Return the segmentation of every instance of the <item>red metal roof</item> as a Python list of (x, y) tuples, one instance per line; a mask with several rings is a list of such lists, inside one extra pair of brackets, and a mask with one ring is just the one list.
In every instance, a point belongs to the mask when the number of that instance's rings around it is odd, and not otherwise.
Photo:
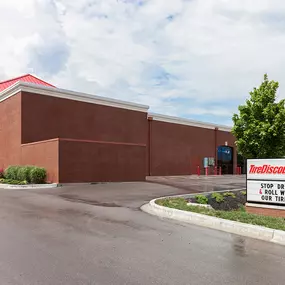
[(27, 74), (22, 76), (8, 80), (0, 82), (0, 92), (4, 90), (10, 86), (16, 83), (17, 82), (22, 81), (20, 82), (25, 82), (42, 85), (52, 87), (56, 87), (52, 85), (30, 74)]

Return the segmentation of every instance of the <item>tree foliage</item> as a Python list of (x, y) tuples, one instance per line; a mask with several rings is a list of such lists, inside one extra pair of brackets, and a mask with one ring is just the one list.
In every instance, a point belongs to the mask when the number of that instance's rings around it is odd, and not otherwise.
[(269, 81), (266, 73), (263, 81), (259, 88), (254, 88), (245, 104), (239, 106), (239, 114), (234, 114), (233, 118), (234, 126), (232, 131), (236, 138), (237, 151), (246, 158), (274, 158), (285, 157), (285, 108), (284, 106), (285, 100), (282, 100), (276, 103), (276, 93), (280, 83), (273, 81)]

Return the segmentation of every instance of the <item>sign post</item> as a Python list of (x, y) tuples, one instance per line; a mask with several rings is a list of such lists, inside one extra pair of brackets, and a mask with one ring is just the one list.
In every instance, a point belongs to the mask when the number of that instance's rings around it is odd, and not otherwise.
[(273, 209), (275, 205), (278, 210), (285, 210), (285, 159), (248, 159), (247, 162), (247, 174), (246, 178), (247, 192), (247, 207), (253, 202), (254, 207), (267, 208)]

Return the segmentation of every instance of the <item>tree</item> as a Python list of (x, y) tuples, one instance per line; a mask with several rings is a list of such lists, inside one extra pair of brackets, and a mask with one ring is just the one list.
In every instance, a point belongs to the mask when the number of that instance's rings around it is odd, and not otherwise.
[(232, 132), (236, 138), (236, 144), (238, 152), (246, 158), (276, 158), (285, 157), (285, 108), (284, 106), (285, 100), (282, 100), (276, 103), (276, 93), (280, 83), (273, 81), (269, 81), (266, 73), (264, 76), (264, 80), (259, 88), (254, 88), (252, 92), (250, 92), (250, 98), (246, 101), (245, 105), (240, 105), (238, 109), (240, 114), (234, 114), (233, 117), (234, 126)]

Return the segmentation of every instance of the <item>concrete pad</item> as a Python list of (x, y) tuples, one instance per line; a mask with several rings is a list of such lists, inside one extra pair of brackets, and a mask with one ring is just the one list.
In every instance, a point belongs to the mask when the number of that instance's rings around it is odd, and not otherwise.
[(246, 189), (246, 180), (244, 175), (236, 175), (214, 176), (203, 176), (187, 175), (185, 176), (150, 176), (145, 179), (149, 182), (156, 183), (158, 184), (171, 186), (177, 188), (186, 190), (190, 193), (196, 193), (218, 191), (236, 189)]

